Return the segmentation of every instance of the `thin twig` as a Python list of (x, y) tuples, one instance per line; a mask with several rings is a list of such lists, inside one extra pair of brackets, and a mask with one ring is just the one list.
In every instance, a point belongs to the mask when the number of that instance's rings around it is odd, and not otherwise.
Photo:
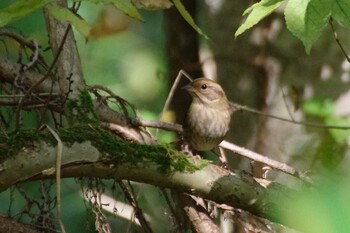
[(291, 111), (288, 106), (287, 101), (287, 96), (285, 92), (283, 87), (280, 87), (282, 93), (283, 101), (284, 104), (290, 118), (294, 123), (295, 121), (295, 119), (294, 119)]
[[(10, 95), (0, 95), (0, 98), (18, 98), (26, 96), (23, 94), (12, 94)], [(36, 96), (43, 97), (49, 96), (48, 97), (54, 96), (58, 96), (61, 94), (57, 93), (37, 93)]]
[(165, 111), (168, 109), (170, 102), (172, 99), (176, 89), (177, 88), (180, 81), (181, 81), (181, 77), (183, 76), (187, 77), (192, 83), (193, 79), (183, 70), (180, 70), (174, 82), (167, 98), (162, 111), (161, 114), (160, 118), (161, 120), (163, 116)]
[[(23, 91), (25, 91), (25, 89), (23, 86), (22, 77), (24, 72), (30, 69), (35, 65), (38, 60), (39, 56), (39, 48), (40, 50), (39, 44), (35, 41), (33, 41), (34, 49), (33, 54), (34, 55), (29, 58), (29, 62), (20, 66), (13, 83), (15, 87)], [(19, 51), (19, 57), (17, 63), (21, 63), (22, 59), (22, 50), (23, 48), (23, 52), (29, 57), (30, 56), (26, 53), (26, 50), (24, 50), (24, 46), (20, 46)]]
[(101, 125), (103, 127), (116, 132), (126, 140), (131, 141), (137, 142), (141, 144), (145, 144), (152, 145), (156, 144), (156, 142), (150, 133), (140, 130), (125, 126), (117, 125), (119, 124), (108, 123), (102, 122)]
[(58, 135), (50, 126), (46, 125), (46, 127), (54, 137), (56, 140), (58, 144), (57, 143), (57, 148), (56, 167), (56, 188), (57, 208), (57, 216), (58, 220), (62, 233), (66, 233), (65, 228), (63, 224), (62, 218), (61, 203), (61, 168), (63, 149), (63, 144), (59, 136)]
[(302, 125), (306, 127), (310, 127), (328, 129), (345, 130), (349, 130), (350, 128), (350, 126), (344, 126), (330, 125), (326, 125), (313, 123), (297, 121), (291, 120), (273, 115), (267, 114), (257, 110), (250, 108), (249, 107), (234, 103), (230, 103), (235, 110), (242, 110), (256, 114), (269, 117), (275, 119), (282, 121), (291, 123), (299, 125)]
[(134, 208), (135, 214), (139, 221), (143, 229), (146, 233), (151, 233), (153, 232), (149, 225), (149, 224), (143, 215), (142, 209), (138, 207), (137, 201), (134, 196), (122, 181), (119, 181), (118, 183), (122, 190), (125, 196), (128, 200), (132, 207)]
[(180, 132), (184, 131), (182, 129), (182, 125), (174, 123), (169, 123), (160, 121), (156, 121), (144, 120), (141, 119), (136, 123), (140, 126), (154, 128), (166, 130), (169, 131)]
[[(292, 167), (285, 164), (269, 158), (268, 157), (238, 146), (226, 141), (223, 141), (219, 146), (225, 149), (227, 149), (239, 154), (250, 159), (254, 161), (260, 162), (267, 165), (272, 167), (273, 169), (282, 171), (283, 172), (292, 175), (301, 179), (305, 181), (309, 181), (309, 178), (301, 172), (298, 171)], [(178, 132), (182, 132), (182, 128), (181, 125), (161, 122), (146, 121), (147, 124), (141, 126), (154, 127), (154, 128), (158, 127), (165, 130)], [(141, 123), (144, 121), (140, 121)]]
[(178, 86), (178, 85), (181, 80), (182, 76), (184, 76), (190, 80), (192, 82), (193, 80), (184, 70), (180, 70), (172, 86), (165, 103), (161, 113), (160, 116), (160, 120), (162, 120), (165, 112), (169, 107), (171, 101), (174, 95), (175, 91)]
[(165, 188), (160, 188), (160, 190), (162, 193), (166, 201), (167, 205), (168, 205), (173, 216), (174, 221), (175, 220), (178, 227), (178, 231), (181, 232), (185, 232), (185, 230), (183, 228), (182, 222), (179, 215), (177, 213), (174, 206), (172, 204), (168, 194)]
[(350, 62), (350, 58), (346, 52), (339, 39), (336, 31), (335, 30), (333, 23), (333, 18), (331, 17), (329, 21), (329, 23), (333, 32), (334, 37), (336, 41), (336, 42), (340, 48), (347, 61)]
[(44, 81), (49, 77), (53, 69), (53, 68), (57, 62), (60, 55), (63, 49), (63, 47), (69, 32), (71, 28), (71, 25), (68, 25), (59, 47), (58, 52), (55, 57), (48, 70), (46, 73), (39, 81), (29, 88), (25, 95), (21, 100), (18, 105), (16, 112), (16, 130), (19, 130), (20, 126), (20, 112), (25, 99), (32, 93), (35, 88), (36, 88)]
[[(11, 38), (17, 41), (18, 43), (27, 47), (34, 51), (36, 51), (37, 50), (36, 45), (34, 42), (34, 41), (29, 40), (18, 34), (13, 32), (6, 29), (0, 29), (0, 36), (6, 36)], [(45, 68), (48, 68), (48, 66), (43, 56), (39, 53), (38, 55), (38, 59)]]
[(267, 165), (276, 170), (278, 170), (296, 177), (308, 182), (310, 182), (310, 178), (301, 172), (298, 171), (294, 168), (284, 163), (271, 159), (266, 156), (257, 153), (242, 147), (240, 147), (229, 142), (225, 141), (222, 141), (219, 146), (223, 148), (239, 154), (254, 161), (260, 162)]
[[(138, 118), (138, 114), (136, 110), (135, 106), (134, 106), (126, 100), (119, 96), (114, 93), (113, 91), (106, 87), (99, 85), (92, 85), (94, 86), (89, 86), (88, 89), (92, 91), (98, 99), (101, 98), (105, 98), (102, 100), (108, 100), (111, 98), (115, 99), (118, 105), (122, 111), (128, 124), (132, 123), (131, 122), (131, 118), (127, 107), (129, 106), (136, 118)], [(109, 96), (105, 97), (103, 97), (97, 93), (98, 90), (106, 92)], [(107, 102), (106, 105), (108, 105)]]
[(39, 53), (40, 47), (38, 43), (39, 42), (33, 41), (33, 44), (35, 48), (33, 56), (30, 62), (24, 65), (24, 70), (27, 70), (34, 66), (37, 61), (39, 57)]

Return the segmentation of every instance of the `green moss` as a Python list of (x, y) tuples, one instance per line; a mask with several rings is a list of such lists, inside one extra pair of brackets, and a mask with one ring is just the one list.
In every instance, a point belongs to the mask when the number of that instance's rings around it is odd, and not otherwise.
[[(163, 172), (179, 171), (182, 172), (194, 172), (206, 166), (210, 161), (202, 160), (199, 165), (197, 165), (190, 161), (188, 157), (180, 152), (173, 149), (167, 146), (159, 145), (143, 145), (135, 143), (126, 142), (117, 138), (114, 134), (100, 127), (99, 124), (93, 123), (95, 124), (77, 124), (69, 128), (60, 129), (58, 133), (62, 141), (69, 145), (71, 145), (76, 142), (81, 143), (89, 140), (100, 152), (106, 155), (106, 158), (116, 164), (130, 163), (131, 164), (147, 164), (147, 162), (158, 165), (158, 169)], [(8, 139), (4, 138), (0, 138), (0, 143), (7, 145), (4, 147), (0, 147), (0, 159), (2, 160), (9, 156), (16, 154), (22, 147), (33, 145), (34, 141), (42, 140), (54, 145), (58, 144), (57, 143), (53, 136), (46, 131), (44, 132), (39, 132), (32, 130), (21, 130), (14, 134)]]
[[(206, 166), (209, 162), (203, 159), (199, 165), (195, 165), (187, 156), (167, 146), (157, 145), (143, 145), (135, 143), (126, 142), (118, 138), (110, 132), (100, 127), (100, 123), (94, 111), (93, 101), (88, 90), (80, 91), (80, 95), (78, 99), (68, 100), (66, 104), (66, 115), (70, 124), (70, 128), (63, 128), (58, 130), (58, 134), (61, 140), (68, 146), (76, 142), (81, 143), (89, 140), (100, 152), (104, 154), (112, 161), (116, 164), (130, 163), (131, 164), (145, 164), (148, 162), (157, 164), (160, 171), (165, 172), (177, 171), (184, 172), (193, 172)], [(31, 130), (22, 130), (10, 134), (8, 138), (0, 133), (0, 162), (8, 157), (16, 154), (21, 148), (33, 146), (33, 143), (37, 141), (44, 141), (52, 145), (56, 145), (57, 141), (47, 130), (43, 131)]]
[(8, 135), (10, 137), (8, 138), (2, 135), (0, 138), (0, 160), (2, 160), (10, 156), (15, 154), (23, 147), (28, 147), (32, 146), (34, 141), (43, 140), (45, 139), (45, 136), (39, 133), (35, 130), (24, 130)]
[(209, 161), (204, 160), (198, 165), (193, 164), (186, 155), (169, 147), (160, 145), (145, 145), (127, 142), (121, 140), (111, 133), (103, 129), (97, 125), (90, 125), (83, 126), (75, 126), (68, 129), (63, 129), (58, 132), (62, 141), (70, 143), (78, 142), (91, 141), (94, 146), (99, 149), (99, 151), (109, 156), (112, 161), (117, 164), (127, 163), (131, 163), (135, 164), (139, 162), (144, 162), (146, 161), (153, 162), (159, 165), (159, 170), (166, 172), (171, 170), (193, 172), (202, 168), (208, 165)]
[(66, 112), (67, 118), (69, 121), (71, 126), (77, 123), (98, 123), (98, 118), (95, 113), (94, 110), (93, 102), (89, 92), (86, 90), (84, 90), (80, 92), (79, 98), (75, 99), (69, 99), (66, 104)]

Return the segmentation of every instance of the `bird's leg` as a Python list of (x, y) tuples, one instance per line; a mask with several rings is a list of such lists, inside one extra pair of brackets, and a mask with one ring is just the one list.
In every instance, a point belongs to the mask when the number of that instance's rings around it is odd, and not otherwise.
[(226, 157), (225, 152), (223, 148), (219, 147), (220, 153), (220, 155), (218, 154), (213, 150), (212, 151), (218, 158), (220, 160), (221, 164), (222, 167), (228, 170), (229, 170), (229, 169)]
[(188, 144), (183, 144), (185, 143), (181, 144), (181, 152), (182, 152), (187, 155), (193, 155), (193, 153), (190, 149)]
[(182, 152), (187, 155), (192, 156), (198, 159), (201, 159), (201, 157), (196, 151), (191, 149), (188, 144), (185, 143), (181, 145), (181, 152)]

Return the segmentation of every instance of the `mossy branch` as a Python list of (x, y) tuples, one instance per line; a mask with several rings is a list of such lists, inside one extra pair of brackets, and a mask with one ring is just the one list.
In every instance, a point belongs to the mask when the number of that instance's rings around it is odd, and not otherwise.
[[(87, 125), (59, 131), (60, 137), (64, 143), (62, 162), (62, 177), (95, 177), (120, 180), (125, 179), (155, 185), (160, 187), (171, 188), (185, 193), (194, 194), (219, 203), (223, 203), (247, 210), (257, 215), (276, 221), (277, 214), (281, 207), (276, 200), (287, 198), (293, 191), (275, 185), (267, 188), (262, 186), (246, 173), (233, 173), (209, 163), (208, 161), (191, 158), (175, 150), (161, 146), (140, 145), (119, 140), (112, 134), (92, 125)], [(35, 132), (36, 137), (30, 137), (31, 132), (19, 132), (16, 136), (19, 143), (9, 151), (14, 154), (3, 157), (0, 166), (0, 192), (17, 183), (25, 182), (29, 180), (48, 179), (54, 178), (55, 172), (56, 148), (55, 141), (45, 132)], [(23, 137), (18, 134), (22, 133)]]

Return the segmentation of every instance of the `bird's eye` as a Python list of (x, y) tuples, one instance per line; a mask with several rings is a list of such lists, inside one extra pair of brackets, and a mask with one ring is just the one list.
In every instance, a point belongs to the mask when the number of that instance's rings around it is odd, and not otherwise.
[(202, 89), (206, 89), (207, 87), (207, 85), (206, 84), (202, 84), (201, 87)]

